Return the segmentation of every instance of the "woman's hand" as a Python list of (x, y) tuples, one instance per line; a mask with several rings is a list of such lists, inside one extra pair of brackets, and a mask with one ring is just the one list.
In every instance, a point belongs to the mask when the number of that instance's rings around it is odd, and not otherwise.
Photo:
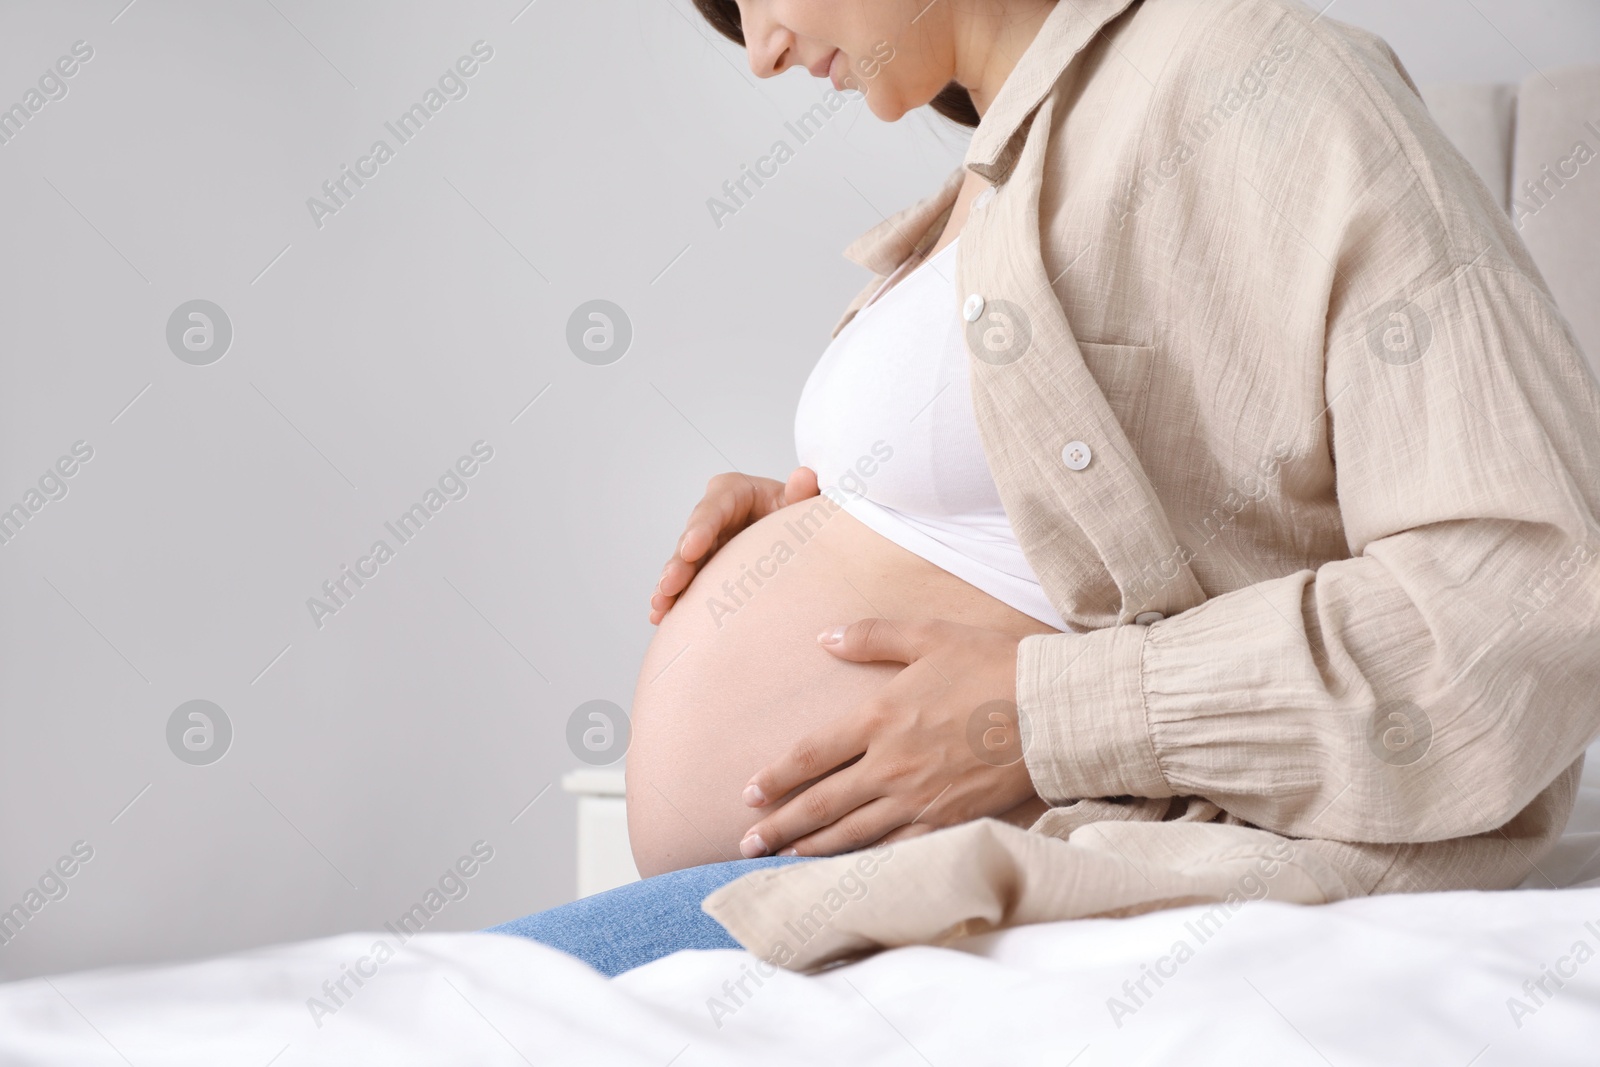
[(820, 493), (816, 473), (803, 465), (790, 474), (787, 484), (772, 479), (731, 472), (717, 475), (710, 479), (705, 496), (692, 511), (677, 549), (665, 566), (651, 599), (650, 623), (658, 624), (706, 561), (729, 540), (746, 527), (778, 509)]
[(1015, 674), (1020, 637), (943, 620), (901, 621), (865, 619), (818, 637), (826, 649), (839, 658), (859, 662), (888, 660), (908, 664), (881, 692), (829, 726), (799, 740), (775, 762), (758, 772), (744, 791), (745, 804), (760, 808), (811, 782), (752, 827), (740, 845), (746, 858), (769, 854), (834, 855), (884, 839), (893, 841), (932, 829), (1010, 812), (1036, 796), (1023, 756), (1017, 721)]

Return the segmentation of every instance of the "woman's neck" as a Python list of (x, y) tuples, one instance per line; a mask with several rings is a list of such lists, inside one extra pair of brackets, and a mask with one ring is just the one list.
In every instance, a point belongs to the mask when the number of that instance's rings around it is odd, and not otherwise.
[(955, 15), (956, 65), (955, 80), (968, 90), (979, 116), (983, 115), (1059, 0), (1003, 0), (999, 3), (962, 5)]

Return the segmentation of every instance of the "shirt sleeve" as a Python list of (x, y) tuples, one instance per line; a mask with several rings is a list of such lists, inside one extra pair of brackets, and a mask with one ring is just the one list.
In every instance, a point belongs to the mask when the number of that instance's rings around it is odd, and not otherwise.
[[(1057, 806), (1082, 796), (1203, 796), (1248, 823), (1288, 835), (1374, 843), (1435, 841), (1491, 831), (1511, 820), (1581, 755), (1600, 728), (1600, 461), (1600, 393), (1567, 323), (1523, 249), (1489, 200), (1442, 193), (1425, 170), (1352, 189), (1325, 285), (1329, 297), (1321, 374), (1337, 497), (1350, 557), (1223, 592), (1165, 621), (1072, 634), (1030, 635), (1020, 642), (1016, 683), (1025, 760), (1040, 797)], [(1404, 158), (1398, 141), (1374, 148)]]

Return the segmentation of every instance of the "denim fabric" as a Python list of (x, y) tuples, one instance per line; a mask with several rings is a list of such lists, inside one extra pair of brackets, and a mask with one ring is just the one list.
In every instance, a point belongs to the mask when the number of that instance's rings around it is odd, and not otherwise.
[(483, 931), (527, 937), (576, 956), (609, 978), (682, 949), (719, 949), (740, 947), (722, 926), (700, 909), (701, 901), (714, 890), (753, 870), (817, 858), (767, 856), (692, 867), (645, 879), (491, 927)]

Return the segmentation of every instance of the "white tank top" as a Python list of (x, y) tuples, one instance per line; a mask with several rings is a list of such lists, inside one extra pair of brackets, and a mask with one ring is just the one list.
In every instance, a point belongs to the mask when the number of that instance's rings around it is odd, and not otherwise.
[(822, 490), (871, 529), (1016, 609), (1063, 632), (1069, 628), (1051, 604), (1016, 541), (983, 451), (970, 392), (968, 357), (954, 287), (954, 253), (960, 237), (907, 273), (905, 262), (865, 304), (830, 343), (804, 385), (796, 414), (795, 435), (799, 463), (816, 471)]

